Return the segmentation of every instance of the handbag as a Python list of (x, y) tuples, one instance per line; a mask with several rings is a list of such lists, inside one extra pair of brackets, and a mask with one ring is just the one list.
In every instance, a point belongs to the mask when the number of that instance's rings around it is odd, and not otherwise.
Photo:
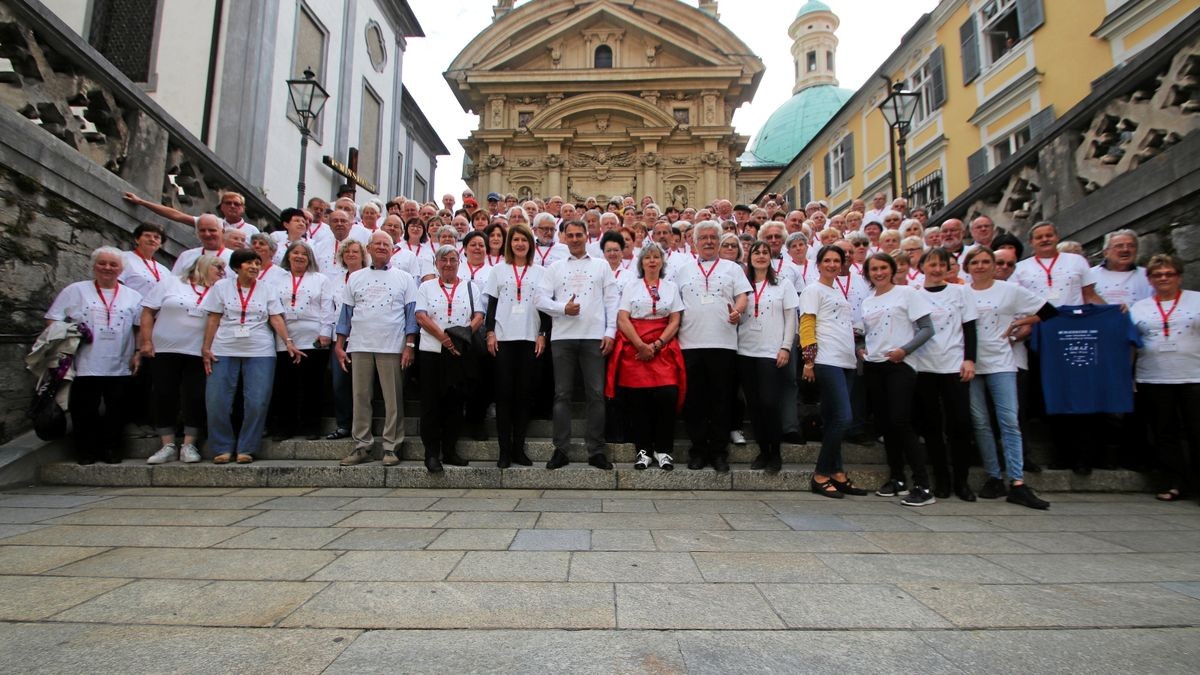
[(56, 401), (56, 396), (60, 381), (56, 379), (51, 379), (38, 390), (26, 414), (32, 421), (33, 428), (38, 438), (44, 441), (51, 441), (61, 439), (66, 435), (67, 423), (66, 414)]

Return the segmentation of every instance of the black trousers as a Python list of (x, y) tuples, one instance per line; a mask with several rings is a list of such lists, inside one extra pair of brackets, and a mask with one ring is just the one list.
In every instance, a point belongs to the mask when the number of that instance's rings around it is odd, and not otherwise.
[(500, 453), (505, 456), (523, 451), (532, 405), (531, 396), (539, 374), (537, 362), (548, 360), (546, 353), (539, 359), (534, 356), (534, 341), (499, 341), (493, 369), (493, 387), (496, 406), (496, 420)]
[[(127, 394), (130, 381), (130, 376), (81, 376), (75, 378), (71, 385), (68, 405), (72, 421), (75, 449), (80, 459), (102, 460), (107, 457), (120, 457), (122, 427), (125, 422)], [(104, 412), (100, 413), (102, 403)]]
[(629, 421), (629, 432), (637, 449), (670, 455), (673, 451), (678, 387), (671, 386), (639, 388), (621, 387), (617, 391), (627, 405)]
[(305, 356), (297, 365), (286, 351), (277, 353), (271, 408), (275, 431), (282, 433), (315, 433), (322, 415), (322, 403), (327, 382), (325, 375), (330, 357), (330, 349), (303, 349)]
[(782, 439), (782, 407), (784, 389), (792, 386), (787, 380), (786, 369), (777, 368), (775, 359), (738, 356), (737, 360), (740, 384), (746, 399), (746, 405), (749, 410), (756, 441), (761, 450), (770, 451), (778, 447)]
[(206, 378), (202, 357), (175, 353), (157, 353), (155, 357), (143, 363), (149, 368), (152, 380), (153, 395), (151, 403), (153, 422), (156, 432), (161, 435), (175, 434), (182, 413), (183, 430), (185, 435), (197, 435), (207, 422), (205, 399)]
[[(918, 374), (916, 391), (919, 404), (922, 433), (925, 439), (925, 446), (934, 470), (934, 476), (939, 485), (956, 487), (965, 484), (973, 458), (971, 442), (972, 431), (969, 402), (970, 391), (969, 384), (961, 381), (958, 373), (944, 374), (923, 372)], [(949, 450), (946, 442), (948, 436)]]
[(904, 465), (906, 461), (911, 469), (914, 485), (930, 488), (925, 452), (918, 442), (912, 423), (912, 413), (916, 384), (916, 373), (908, 364), (888, 362), (883, 363), (867, 362), (864, 366), (864, 379), (876, 422), (882, 427), (885, 443), (885, 451), (891, 476), (895, 480), (905, 480)]
[(420, 379), (421, 401), (420, 436), (425, 449), (425, 456), (442, 458), (456, 453), (456, 445), (463, 422), (463, 396), (465, 389), (461, 383), (448, 383), (441, 374), (451, 371), (445, 362), (450, 359), (461, 358), (452, 356), (447, 350), (439, 353), (417, 352), (422, 375)]
[(730, 426), (729, 413), (735, 394), (733, 381), (736, 365), (736, 351), (728, 349), (684, 349), (683, 353), (687, 378), (687, 391), (685, 403), (685, 424), (692, 447), (691, 452), (708, 459), (727, 455)]
[(1138, 383), (1138, 396), (1142, 398), (1149, 415), (1150, 435), (1166, 477), (1163, 485), (1164, 489), (1177, 489), (1184, 493), (1193, 494), (1200, 485), (1197, 474), (1200, 462), (1200, 383), (1162, 384)]

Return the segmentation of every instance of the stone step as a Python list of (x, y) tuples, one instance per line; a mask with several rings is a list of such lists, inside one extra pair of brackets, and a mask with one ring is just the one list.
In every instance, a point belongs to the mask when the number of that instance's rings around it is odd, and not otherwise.
[[(808, 490), (812, 465), (788, 464), (776, 475), (750, 469), (746, 464), (735, 464), (729, 473), (719, 474), (710, 469), (692, 471), (681, 465), (670, 473), (656, 468), (641, 471), (621, 462), (611, 472), (576, 463), (551, 471), (539, 466), (499, 469), (489, 462), (479, 462), (467, 467), (446, 467), (443, 474), (429, 474), (420, 462), (406, 461), (395, 467), (384, 467), (377, 462), (353, 467), (342, 467), (332, 460), (261, 460), (249, 465), (182, 464), (177, 462), (153, 467), (138, 460), (127, 460), (120, 464), (83, 466), (66, 462), (49, 463), (40, 468), (40, 480), (47, 484), (130, 487), (154, 486), (173, 487), (382, 487), (407, 488), (487, 488), (635, 490)], [(1031, 487), (1044, 492), (1081, 491), (1147, 491), (1150, 487), (1147, 476), (1136, 472), (1095, 470), (1089, 477), (1077, 476), (1069, 471), (1047, 471), (1027, 477)], [(847, 465), (847, 471), (859, 485), (872, 489), (885, 482), (889, 474), (885, 465)], [(982, 472), (975, 468), (971, 484), (978, 486), (983, 482)]]
[[(339, 460), (353, 450), (354, 442), (349, 439), (333, 441), (322, 440), (312, 441), (295, 439), (276, 442), (265, 439), (258, 457), (265, 460)], [(500, 451), (495, 440), (484, 441), (460, 440), (457, 445), (460, 456), (471, 461), (495, 461)], [(883, 446), (864, 446), (843, 444), (843, 457), (845, 462), (855, 464), (885, 463)], [(816, 442), (803, 445), (784, 444), (780, 447), (784, 463), (814, 464), (821, 448)], [(545, 438), (533, 438), (526, 441), (526, 453), (535, 462), (547, 462), (553, 453), (552, 440)], [(126, 458), (147, 458), (159, 449), (159, 442), (154, 439), (131, 439), (127, 445)], [(634, 444), (606, 444), (606, 454), (611, 461), (618, 463), (632, 463), (637, 456)], [(758, 455), (759, 449), (752, 442), (745, 445), (728, 445), (730, 463), (750, 463)], [(409, 436), (402, 446), (401, 459), (420, 460), (424, 459), (424, 445), (418, 437)], [(587, 458), (586, 447), (581, 443), (572, 443), (567, 455), (574, 462), (585, 462)], [(686, 462), (689, 445), (685, 440), (676, 440), (674, 456), (678, 461)], [(375, 456), (380, 452), (376, 447)]]

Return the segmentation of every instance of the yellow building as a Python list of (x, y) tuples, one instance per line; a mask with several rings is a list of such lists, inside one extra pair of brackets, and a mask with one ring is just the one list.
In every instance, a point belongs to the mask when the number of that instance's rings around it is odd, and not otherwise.
[(1088, 95), (1092, 82), (1138, 53), (1186, 17), (1196, 6), (1188, 0), (944, 0), (904, 35), (900, 46), (760, 194), (784, 193), (792, 206), (825, 199), (834, 211), (845, 209), (853, 199), (881, 192), (894, 195), (893, 178), (899, 171), (891, 132), (878, 107), (889, 93), (888, 82), (899, 82), (921, 95), (907, 140), (910, 204), (925, 206), (932, 215), (1053, 123), (1062, 114)]

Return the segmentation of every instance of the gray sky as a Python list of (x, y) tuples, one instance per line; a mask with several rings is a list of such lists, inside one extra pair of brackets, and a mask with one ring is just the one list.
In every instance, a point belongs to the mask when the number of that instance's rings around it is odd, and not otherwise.
[[(467, 43), (491, 22), (493, 0), (409, 0), (427, 36), (410, 40), (404, 63), (404, 81), (452, 154), (440, 159), (434, 187), (437, 195), (449, 192), (457, 195), (465, 186), (460, 177), (463, 151), (459, 142), (478, 126), (478, 117), (462, 111), (441, 74)], [(763, 61), (767, 69), (753, 101), (739, 108), (733, 120), (738, 133), (752, 137), (775, 109), (790, 97), (794, 80), (787, 29), (804, 0), (722, 0), (719, 4), (720, 21), (738, 35)], [(887, 56), (897, 47), (902, 36), (923, 13), (937, 6), (937, 0), (824, 0), (839, 17), (838, 73), (841, 87), (860, 88)], [(697, 0), (680, 0), (695, 7)]]

